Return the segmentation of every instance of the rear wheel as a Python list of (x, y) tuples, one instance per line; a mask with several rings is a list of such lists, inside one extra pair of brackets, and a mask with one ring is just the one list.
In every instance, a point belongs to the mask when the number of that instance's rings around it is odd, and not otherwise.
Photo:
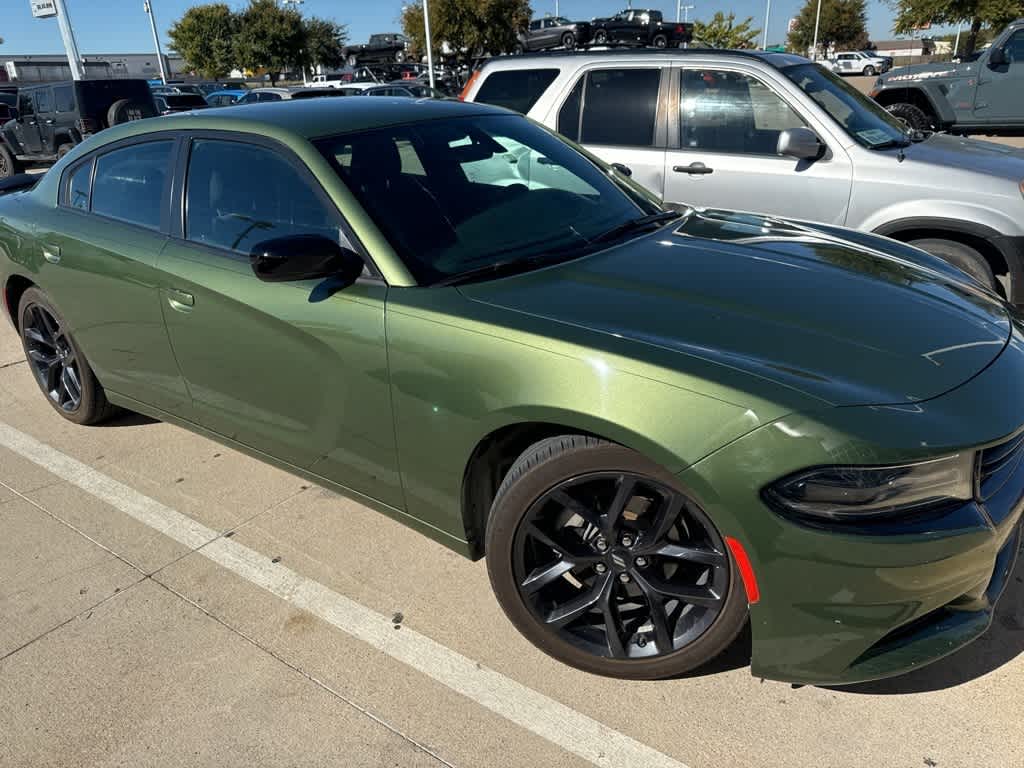
[(875, 67), (871, 65), (868, 65), (864, 67), (862, 74), (865, 76), (876, 76), (876, 71)]
[(608, 41), (608, 36), (606, 31), (602, 29), (597, 31), (594, 37), (594, 41), (596, 45), (607, 45)]
[(973, 277), (982, 284), (997, 292), (1001, 292), (992, 269), (982, 254), (974, 248), (956, 241), (940, 238), (924, 238), (910, 241), (910, 244), (952, 264)]
[(513, 465), (496, 495), (487, 528), (486, 545), (488, 572), (499, 603), (515, 626), (540, 649), (563, 662), (597, 674), (630, 679), (655, 679), (683, 673), (710, 661), (733, 642), (746, 620), (746, 601), (722, 537), (713, 523), (670, 473), (625, 447), (580, 434), (547, 439), (530, 447)]
[(108, 418), (118, 410), (109, 403), (87, 360), (70, 333), (63, 318), (43, 292), (35, 288), (28, 288), (22, 296), (18, 308), (19, 331), (27, 360), (39, 387), (52, 407), (63, 417), (78, 424), (95, 424)]
[(576, 45), (576, 39), (574, 34), (570, 32), (566, 32), (562, 37), (562, 43), (563, 47), (567, 50), (571, 50), (575, 49)]
[(903, 122), (909, 127), (915, 130), (925, 131), (932, 129), (932, 122), (928, 114), (920, 108), (912, 104), (906, 103), (897, 103), (886, 108), (892, 115)]
[(0, 142), (0, 179), (9, 178), (21, 172), (23, 168), (14, 155), (6, 144)]
[(659, 34), (654, 37), (652, 41), (653, 47), (660, 49), (663, 49), (667, 47), (667, 37), (663, 34)]
[(66, 143), (59, 146), (57, 152), (57, 159), (60, 160), (74, 148), (74, 144)]

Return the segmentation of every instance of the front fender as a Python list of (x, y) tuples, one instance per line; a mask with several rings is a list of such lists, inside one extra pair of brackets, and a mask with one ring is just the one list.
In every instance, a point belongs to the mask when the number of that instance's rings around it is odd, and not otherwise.
[(979, 203), (929, 198), (914, 198), (901, 201), (873, 210), (859, 222), (850, 224), (859, 229), (889, 236), (898, 231), (920, 227), (907, 225), (914, 222), (929, 222), (951, 231), (972, 231), (968, 228), (981, 228), (997, 235), (1008, 236), (1024, 235), (1024, 221), (1019, 221), (995, 207)]

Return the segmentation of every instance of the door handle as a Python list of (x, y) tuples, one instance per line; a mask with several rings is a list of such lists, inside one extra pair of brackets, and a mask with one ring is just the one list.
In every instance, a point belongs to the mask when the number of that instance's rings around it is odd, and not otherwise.
[(631, 177), (632, 173), (631, 168), (621, 163), (612, 163), (610, 166), (625, 176)]
[(53, 125), (55, 124), (55, 120), (53, 119), (48, 119), (44, 121), (46, 125)]
[(713, 173), (713, 169), (700, 162), (693, 162), (687, 166), (673, 166), (673, 171), (679, 173), (686, 173), (690, 175), (705, 175)]
[(167, 289), (167, 298), (169, 306), (176, 311), (184, 313), (190, 313), (194, 305), (194, 296), (190, 293), (174, 289)]
[(42, 249), (42, 253), (45, 260), (50, 263), (55, 264), (59, 263), (61, 259), (61, 251), (60, 247), (51, 245), (45, 245)]

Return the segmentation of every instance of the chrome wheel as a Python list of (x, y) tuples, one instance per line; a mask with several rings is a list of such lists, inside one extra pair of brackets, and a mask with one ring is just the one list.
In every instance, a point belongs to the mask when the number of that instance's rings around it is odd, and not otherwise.
[(641, 475), (621, 472), (598, 472), (575, 477), (547, 491), (530, 507), (516, 531), (513, 547), (513, 570), (520, 598), (538, 623), (578, 649), (599, 656), (616, 659), (650, 659), (678, 651), (702, 636), (722, 613), (729, 590), (729, 563), (724, 544), (711, 522), (693, 502), (674, 489)]
[(22, 334), (29, 363), (38, 382), (54, 404), (68, 413), (79, 410), (82, 399), (81, 373), (74, 346), (56, 318), (46, 308), (34, 303), (28, 307), (23, 317)]

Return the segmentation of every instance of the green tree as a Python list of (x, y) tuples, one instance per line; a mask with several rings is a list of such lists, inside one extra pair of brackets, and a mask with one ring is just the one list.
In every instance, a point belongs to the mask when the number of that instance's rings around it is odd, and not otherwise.
[[(430, 7), (432, 36), (435, 50), (446, 42), (456, 59), (466, 61), (483, 54), (500, 54), (515, 50), (517, 32), (525, 28), (531, 16), (529, 0), (431, 0)], [(410, 4), (404, 8), (401, 18), (403, 30), (412, 41), (414, 50), (419, 54), (426, 50), (422, 5)]]
[(717, 11), (709, 22), (695, 21), (693, 33), (694, 39), (715, 48), (730, 49), (746, 49), (756, 47), (761, 30), (753, 29), (753, 17), (748, 17), (737, 25), (735, 13), (731, 12), (726, 16), (723, 12)]
[(898, 33), (908, 33), (928, 24), (943, 25), (956, 25), (969, 22), (970, 28), (961, 46), (964, 56), (975, 50), (982, 27), (987, 25), (997, 32), (1008, 23), (1024, 15), (1024, 0), (895, 0), (896, 16), (893, 30)]
[(184, 59), (190, 69), (198, 72), (206, 78), (215, 79), (226, 76), (234, 67), (233, 42), (238, 29), (238, 18), (225, 3), (213, 3), (191, 7), (170, 29), (169, 36), (172, 46)]
[(314, 67), (335, 68), (340, 67), (344, 62), (344, 46), (347, 39), (347, 30), (345, 26), (326, 19), (312, 17), (304, 20), (304, 58), (306, 62)]
[(274, 0), (250, 0), (250, 5), (239, 14), (239, 28), (234, 40), (234, 56), (242, 68), (253, 71), (266, 70), (270, 75), (272, 81), (276, 81), (281, 72), (302, 63), (305, 40), (304, 26), (299, 12), (291, 8), (283, 8)]
[[(858, 50), (865, 48), (868, 44), (865, 0), (821, 0), (821, 12), (818, 39), (819, 50), (826, 51), (831, 48)], [(818, 0), (807, 0), (797, 17), (797, 21), (787, 40), (788, 47), (798, 53), (803, 54), (809, 52), (813, 44)]]

